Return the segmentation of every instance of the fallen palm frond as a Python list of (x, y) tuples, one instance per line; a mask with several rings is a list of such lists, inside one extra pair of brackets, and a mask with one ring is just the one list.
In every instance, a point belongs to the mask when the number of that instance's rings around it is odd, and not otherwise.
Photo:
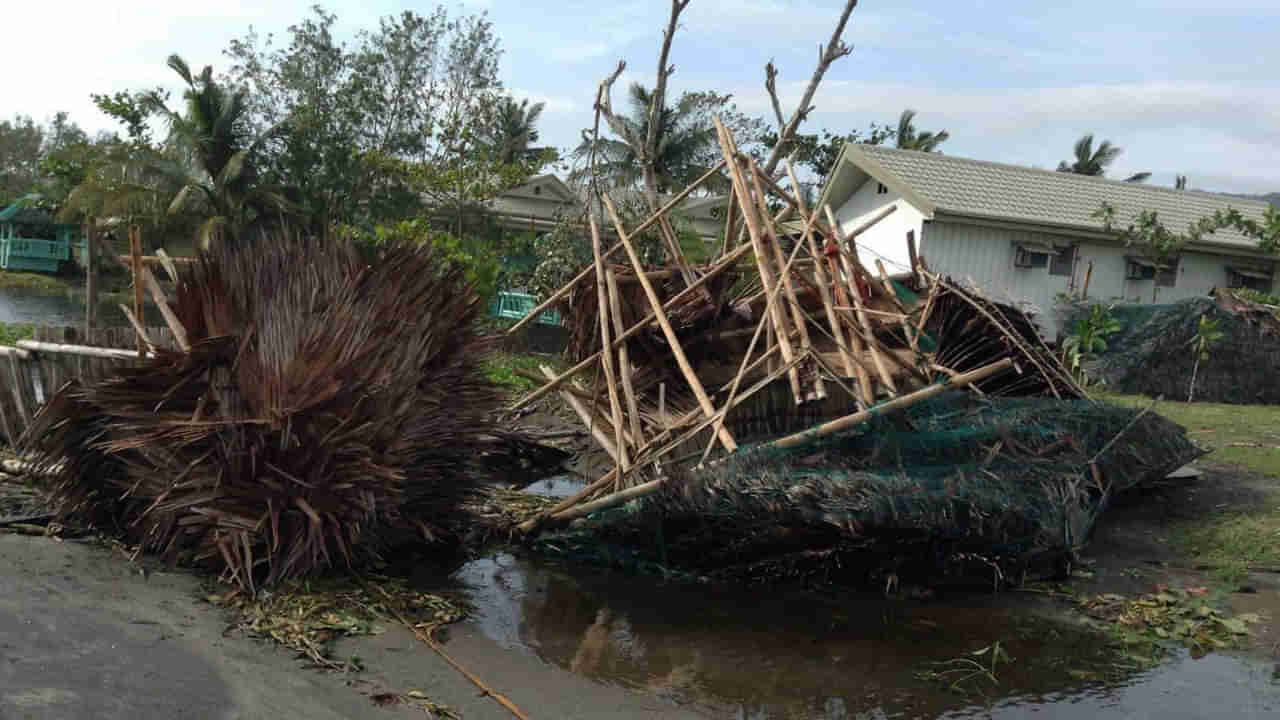
[(414, 535), (433, 541), (457, 536), (466, 520), (457, 507), (478, 481), (477, 458), (485, 451), (491, 413), (501, 397), (478, 367), (484, 350), (472, 330), (480, 305), (461, 269), (436, 257), (428, 246), (389, 245), (370, 266), (350, 244), (277, 235), (240, 250), (218, 249), (180, 269), (173, 312), (189, 343), (189, 350), (158, 349), (153, 358), (93, 382), (67, 385), (48, 403), (26, 435), (27, 452), (55, 474), (55, 498), (60, 516), (120, 530), (148, 549), (217, 569), (225, 578), (249, 589), (372, 558), (388, 542)]

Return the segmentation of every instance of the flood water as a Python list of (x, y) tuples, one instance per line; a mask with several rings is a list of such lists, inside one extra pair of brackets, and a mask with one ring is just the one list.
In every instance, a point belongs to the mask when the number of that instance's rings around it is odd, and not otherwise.
[[(925, 603), (860, 596), (831, 600), (765, 588), (751, 590), (677, 585), (603, 571), (559, 568), (505, 554), (470, 562), (455, 574), (475, 605), (472, 622), (499, 645), (604, 683), (618, 685), (700, 711), (709, 717), (742, 720), (893, 718), (1269, 718), (1280, 717), (1280, 668), (1271, 662), (1218, 654), (1196, 659), (1181, 653), (1152, 670), (1142, 670), (1130, 659), (1119, 657), (1101, 636), (1033, 611), (1010, 595), (951, 598)], [(990, 653), (972, 654), (998, 641), (1003, 653), (992, 678), (975, 675), (952, 689), (949, 684), (972, 671), (945, 662), (965, 657), (989, 665)], [(935, 674), (955, 669), (944, 681)]]
[[(61, 293), (50, 294), (3, 288), (0, 292), (0, 323), (11, 324), (25, 324), (54, 327), (83, 326), (85, 314), (85, 298), (83, 294)], [(128, 324), (127, 319), (117, 306), (118, 301), (106, 300), (98, 304), (96, 316), (100, 327), (122, 327)]]

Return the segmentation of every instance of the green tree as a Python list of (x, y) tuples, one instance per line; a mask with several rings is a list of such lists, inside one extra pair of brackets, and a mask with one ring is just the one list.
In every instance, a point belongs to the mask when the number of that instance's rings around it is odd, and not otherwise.
[(218, 241), (244, 242), (246, 234), (254, 225), (271, 225), (294, 212), (280, 187), (263, 182), (256, 164), (264, 153), (264, 143), (279, 130), (273, 126), (253, 136), (247, 122), (247, 91), (227, 87), (213, 78), (212, 68), (208, 65), (198, 74), (193, 74), (185, 60), (175, 54), (168, 57), (167, 64), (185, 83), (183, 113), (168, 108), (162, 97), (153, 96), (148, 99), (158, 115), (168, 122), (170, 151), (168, 157), (150, 157), (157, 168), (180, 182), (182, 186), (169, 205), (170, 214), (192, 214), (202, 218), (197, 237), (203, 246)]
[[(1099, 177), (1105, 176), (1107, 169), (1122, 153), (1123, 149), (1114, 145), (1108, 140), (1103, 140), (1094, 148), (1094, 135), (1090, 133), (1081, 137), (1074, 146), (1074, 158), (1071, 162), (1061, 161), (1057, 169), (1060, 172), (1071, 173)], [(1126, 182), (1145, 182), (1150, 176), (1151, 172), (1140, 172), (1132, 175), (1125, 179)]]
[(1193, 401), (1195, 383), (1197, 378), (1199, 363), (1210, 361), (1212, 348), (1224, 338), (1224, 333), (1219, 326), (1219, 321), (1210, 319), (1207, 315), (1200, 315), (1197, 330), (1190, 343), (1195, 357), (1193, 365), (1193, 370), (1189, 386), (1188, 403)]
[(912, 109), (904, 109), (899, 118), (895, 134), (897, 148), (925, 152), (936, 152), (939, 145), (949, 139), (949, 132), (945, 130), (934, 132), (927, 131), (923, 132), (916, 129), (913, 122), (917, 112)]
[[(843, 135), (836, 134), (826, 129), (814, 134), (797, 134), (791, 141), (792, 150), (796, 163), (810, 172), (813, 177), (812, 186), (822, 187), (833, 170), (836, 161), (845, 143), (879, 145), (895, 138), (896, 130), (888, 125), (881, 125), (873, 122), (864, 130), (855, 130)], [(771, 131), (763, 135), (762, 144), (771, 151), (777, 142), (777, 134)]]
[(40, 176), (41, 149), (44, 145), (45, 130), (30, 117), (18, 115), (11, 120), (0, 121), (0, 207), (6, 207), (17, 199), (37, 190)]
[(530, 104), (528, 98), (517, 103), (513, 97), (507, 96), (500, 101), (494, 120), (486, 135), (485, 142), (495, 159), (501, 164), (535, 163), (550, 148), (534, 147), (539, 138), (537, 125), (546, 104), (541, 102)]
[(1062, 348), (1067, 365), (1078, 379), (1085, 380), (1083, 364), (1107, 349), (1107, 338), (1121, 329), (1121, 324), (1112, 314), (1113, 306), (1093, 305), (1088, 314), (1077, 320), (1070, 333), (1063, 342)]

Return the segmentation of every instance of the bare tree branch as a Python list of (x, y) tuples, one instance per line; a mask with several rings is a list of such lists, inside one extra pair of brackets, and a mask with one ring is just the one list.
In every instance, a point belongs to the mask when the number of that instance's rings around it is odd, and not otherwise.
[(776, 90), (776, 79), (778, 72), (771, 59), (765, 66), (766, 76), (766, 80), (765, 85), (768, 92), (778, 125), (779, 133), (786, 123), (784, 119), (782, 110)]
[[(611, 103), (611, 87), (625, 69), (626, 63), (620, 60), (614, 72), (602, 81), (599, 85), (596, 102), (596, 108), (598, 115), (602, 115), (611, 129), (629, 145), (639, 151), (639, 141), (626, 123), (614, 114)], [(598, 117), (594, 140), (598, 141)]]
[[(796, 109), (789, 122), (780, 126), (778, 140), (763, 168), (765, 173), (772, 176), (781, 160), (785, 155), (786, 148), (799, 126), (813, 109), (811, 103), (814, 95), (825, 73), (835, 61), (850, 54), (853, 48), (843, 43), (842, 36), (852, 11), (857, 6), (857, 0), (847, 0), (845, 7), (837, 23), (827, 44), (819, 46), (819, 56), (817, 66)], [(775, 92), (776, 69), (770, 70), (772, 62), (766, 68), (766, 86), (770, 91), (777, 114), (781, 115)]]
[(663, 43), (658, 60), (656, 83), (650, 98), (649, 119), (646, 137), (642, 148), (636, 148), (643, 165), (646, 198), (652, 213), (658, 209), (657, 180), (655, 164), (657, 156), (657, 144), (668, 79), (675, 70), (675, 66), (668, 64), (671, 47), (678, 24), (679, 16), (692, 0), (672, 0), (670, 17), (664, 33)]

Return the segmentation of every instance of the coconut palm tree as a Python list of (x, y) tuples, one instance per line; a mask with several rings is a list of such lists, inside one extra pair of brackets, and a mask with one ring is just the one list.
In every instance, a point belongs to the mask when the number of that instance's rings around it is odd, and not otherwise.
[[(1105, 139), (1094, 148), (1094, 135), (1090, 133), (1083, 136), (1076, 143), (1074, 149), (1074, 161), (1070, 163), (1064, 161), (1060, 162), (1057, 171), (1062, 172), (1101, 177), (1105, 175), (1107, 169), (1124, 150)], [(1150, 176), (1151, 172), (1140, 172), (1127, 177), (1125, 182), (1145, 182)]]
[(912, 123), (917, 111), (910, 109), (904, 109), (900, 116), (896, 132), (896, 147), (900, 149), (913, 150), (924, 152), (936, 152), (938, 147), (949, 138), (949, 132), (945, 130), (934, 132), (919, 132)]
[(198, 239), (205, 247), (218, 238), (237, 240), (252, 226), (272, 223), (293, 214), (293, 207), (284, 196), (282, 188), (263, 183), (254, 162), (260, 159), (264, 144), (280, 130), (275, 126), (256, 136), (251, 136), (248, 127), (247, 91), (227, 89), (213, 79), (211, 67), (206, 66), (199, 75), (193, 75), (186, 61), (174, 53), (166, 63), (188, 85), (183, 94), (185, 107), (182, 113), (169, 109), (161, 97), (153, 93), (147, 100), (155, 112), (169, 123), (169, 153), (152, 161), (159, 171), (180, 182), (181, 188), (169, 203), (168, 211), (172, 214), (193, 213), (203, 218), (198, 231)]
[(489, 131), (487, 141), (497, 161), (503, 164), (529, 163), (534, 165), (547, 149), (533, 146), (539, 140), (539, 133), (536, 127), (545, 105), (543, 102), (531, 103), (527, 99), (517, 102), (509, 96), (503, 98), (496, 110), (493, 126)]
[[(682, 102), (673, 107), (664, 107), (659, 114), (655, 166), (659, 193), (686, 186), (698, 178), (706, 169), (701, 161), (716, 141), (714, 126), (699, 121), (697, 110), (692, 104)], [(596, 143), (586, 136), (572, 155), (579, 160), (588, 158), (595, 146), (597, 175), (611, 186), (632, 187), (643, 179), (643, 169), (633, 148), (621, 139), (600, 138)], [(628, 114), (620, 117), (635, 137), (644, 138), (648, 135), (651, 92), (640, 83), (630, 86), (628, 97), (630, 109)], [(584, 175), (586, 171), (579, 171), (576, 175)]]

